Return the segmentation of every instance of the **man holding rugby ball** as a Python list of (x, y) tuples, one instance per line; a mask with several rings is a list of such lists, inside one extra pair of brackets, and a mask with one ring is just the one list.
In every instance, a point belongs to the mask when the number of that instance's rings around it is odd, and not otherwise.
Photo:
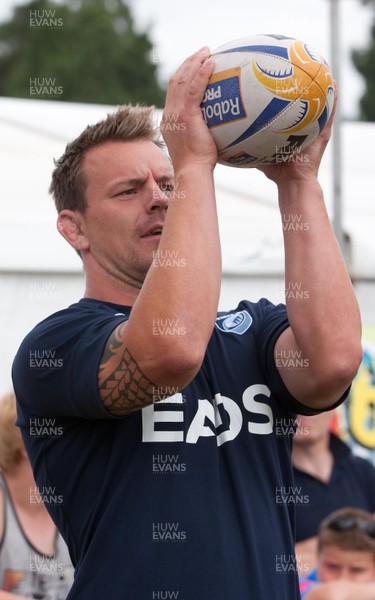
[[(214, 66), (207, 47), (187, 58), (170, 82), (161, 127), (171, 160), (165, 155), (152, 122), (152, 108), (125, 107), (98, 124), (87, 128), (68, 148), (56, 165), (51, 186), (58, 212), (58, 230), (82, 258), (86, 279), (85, 298), (41, 322), (23, 341), (13, 364), (13, 379), (18, 401), (18, 420), (39, 487), (50, 486), (63, 497), (63, 505), (48, 507), (69, 547), (77, 575), (68, 599), (147, 600), (172, 597), (187, 600), (291, 600), (299, 598), (297, 569), (294, 554), (294, 516), (292, 494), (291, 436), (276, 437), (275, 422), (330, 409), (344, 400), (362, 357), (360, 317), (353, 290), (327, 215), (316, 173), (330, 134), (331, 122), (307, 151), (308, 162), (261, 167), (267, 176), (277, 182), (281, 215), (297, 212), (310, 227), (302, 233), (285, 232), (286, 282), (297, 281), (310, 291), (308, 301), (287, 300), (287, 306), (244, 300), (231, 311), (217, 314), (221, 279), (221, 260), (213, 174), (217, 159), (216, 147), (199, 107)], [(30, 435), (30, 422), (50, 419), (64, 431), (62, 436)], [(30, 368), (30, 352), (42, 354), (52, 349), (61, 367)], [(301, 355), (307, 368), (300, 368), (283, 359)], [(162, 259), (171, 255), (181, 258), (178, 267)], [(181, 127), (166, 127), (172, 120)]]

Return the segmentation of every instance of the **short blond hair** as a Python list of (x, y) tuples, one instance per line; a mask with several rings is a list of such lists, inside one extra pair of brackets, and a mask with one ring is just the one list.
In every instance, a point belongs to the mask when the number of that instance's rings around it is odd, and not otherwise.
[(77, 210), (84, 213), (86, 207), (85, 189), (87, 183), (82, 168), (83, 160), (86, 152), (92, 148), (107, 142), (125, 142), (141, 140), (148, 140), (163, 148), (164, 144), (160, 136), (160, 132), (155, 122), (155, 107), (138, 105), (124, 105), (113, 113), (108, 114), (105, 119), (93, 125), (89, 125), (77, 138), (67, 145), (64, 153), (55, 163), (55, 168), (52, 175), (52, 180), (49, 190), (54, 199), (58, 214), (64, 209)]
[(16, 400), (13, 392), (10, 392), (0, 397), (0, 470), (5, 471), (11, 471), (14, 466), (18, 463), (21, 458), (24, 446), (19, 428), (15, 424), (17, 415), (16, 410)]

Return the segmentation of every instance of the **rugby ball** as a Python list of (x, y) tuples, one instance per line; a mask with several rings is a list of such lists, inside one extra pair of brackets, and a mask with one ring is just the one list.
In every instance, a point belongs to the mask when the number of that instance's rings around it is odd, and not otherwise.
[(215, 140), (219, 155), (219, 163), (235, 167), (250, 167), (265, 164), (306, 161), (303, 151), (322, 131), (330, 115), (334, 102), (334, 84), (332, 75), (324, 58), (303, 41), (281, 35), (270, 34), (241, 38), (223, 45), (212, 52), (215, 62), (215, 69), (209, 80), (201, 106), (203, 116)]

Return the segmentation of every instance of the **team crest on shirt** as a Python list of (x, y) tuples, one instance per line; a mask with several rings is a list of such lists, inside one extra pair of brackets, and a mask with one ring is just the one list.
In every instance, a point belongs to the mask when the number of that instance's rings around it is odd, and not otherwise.
[(241, 335), (246, 332), (251, 325), (253, 320), (249, 313), (245, 310), (231, 314), (217, 317), (215, 325), (219, 329), (224, 332), (229, 333), (235, 333)]

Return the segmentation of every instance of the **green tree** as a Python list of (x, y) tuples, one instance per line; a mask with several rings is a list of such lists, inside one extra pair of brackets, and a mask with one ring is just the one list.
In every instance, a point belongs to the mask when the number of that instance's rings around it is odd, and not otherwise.
[[(365, 79), (365, 91), (360, 100), (360, 119), (367, 121), (375, 121), (375, 22), (374, 20), (370, 34), (370, 41), (368, 47), (364, 49), (356, 49), (352, 51), (351, 55), (354, 66)], [(361, 4), (375, 7), (375, 0), (361, 0)]]
[(121, 0), (64, 0), (58, 3), (50, 0), (33, 0), (27, 4), (17, 7), (9, 21), (0, 24), (0, 95), (18, 97), (58, 98), (65, 101), (92, 102), (109, 104), (142, 103), (163, 106), (166, 92), (157, 81), (157, 65), (151, 60), (152, 43), (147, 33), (137, 31), (129, 7)]

